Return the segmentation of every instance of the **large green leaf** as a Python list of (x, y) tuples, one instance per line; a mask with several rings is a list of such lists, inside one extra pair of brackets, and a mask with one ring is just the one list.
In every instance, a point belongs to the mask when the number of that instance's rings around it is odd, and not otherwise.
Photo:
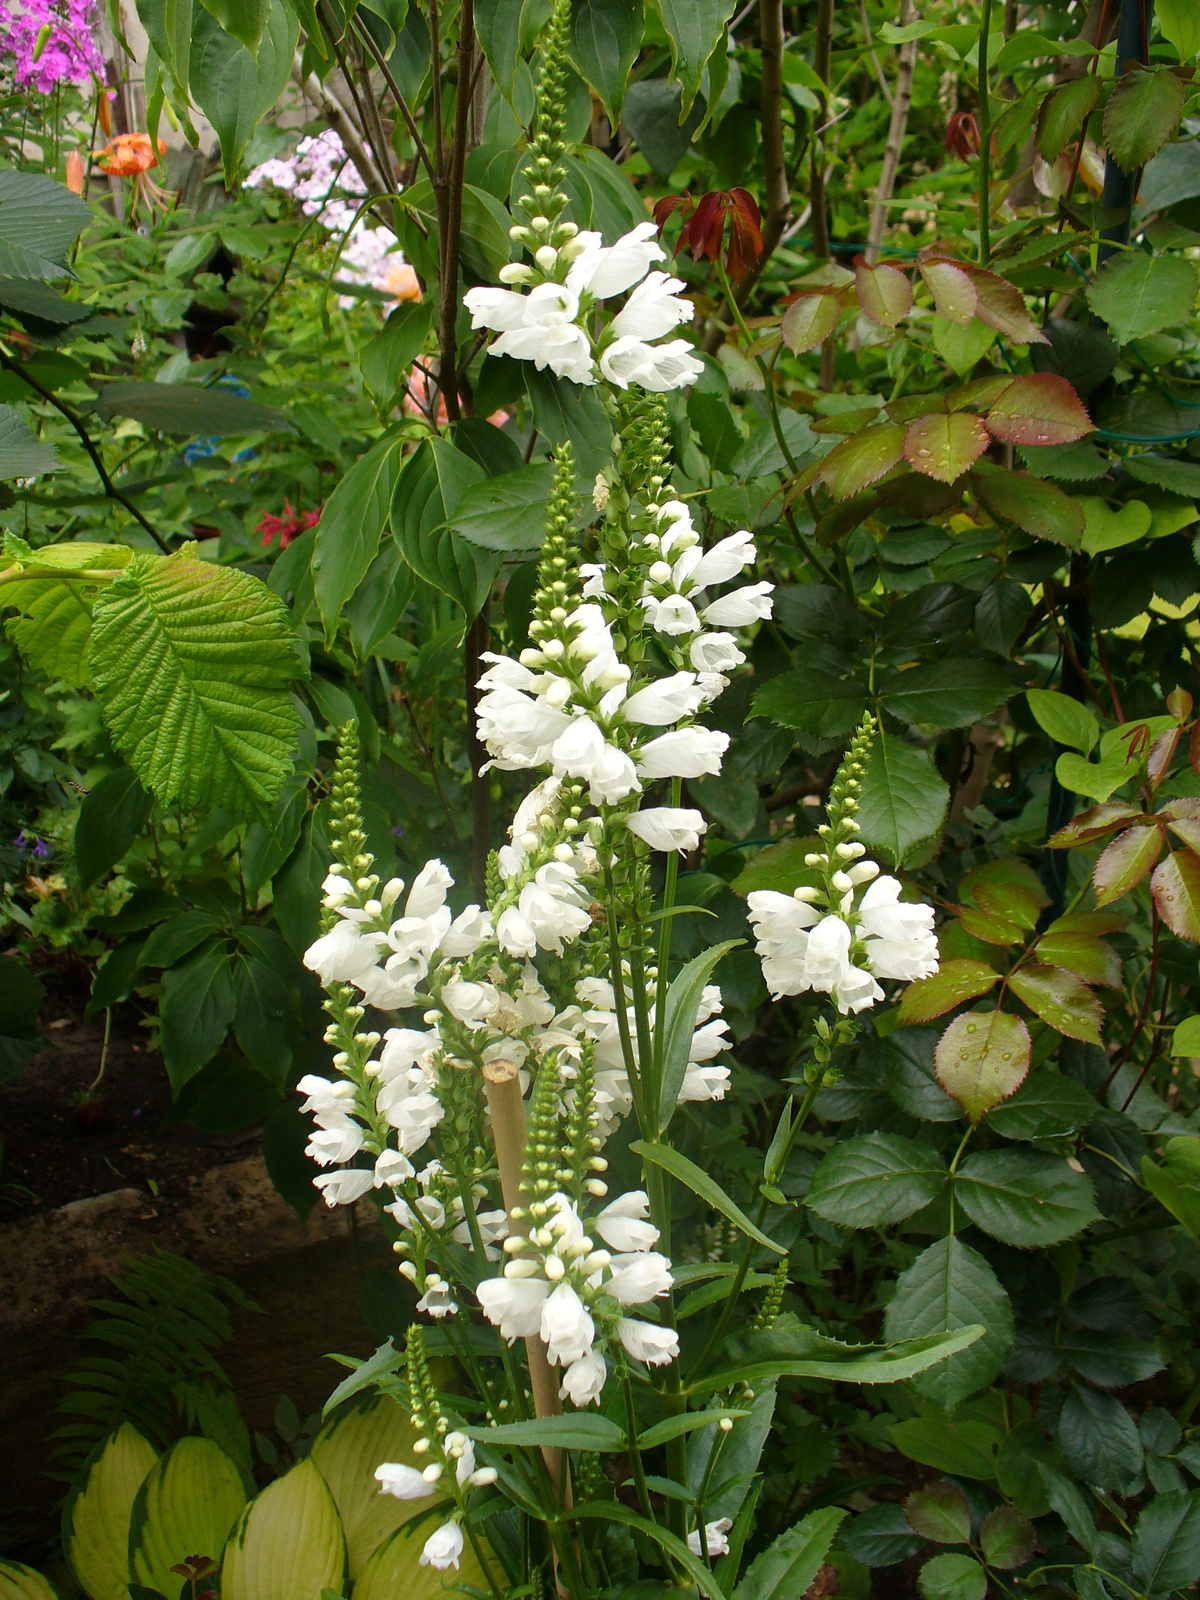
[(720, 42), (735, 7), (735, 0), (653, 0), (671, 42), (673, 76), (681, 85), (683, 96), (682, 114), (687, 114), (699, 89), (705, 67)]
[(969, 1395), (993, 1380), (1003, 1367), (1013, 1343), (1013, 1315), (1007, 1294), (984, 1258), (953, 1236), (932, 1243), (899, 1278), (885, 1317), (885, 1334), (890, 1342), (980, 1324), (987, 1332), (965, 1351), (933, 1367), (913, 1381), (915, 1387), (950, 1411)]
[(189, 82), (193, 99), (214, 127), (220, 141), (226, 186), (232, 188), (244, 149), (264, 115), (273, 108), (291, 76), (300, 23), (294, 11), (279, 0), (272, 0), (256, 54), (223, 29), (209, 11), (201, 10), (194, 15)]
[(637, 57), (641, 44), (644, 20), (642, 0), (572, 0), (571, 52), (583, 78), (597, 93), (614, 129), (618, 126), (629, 73)]
[(935, 768), (928, 753), (881, 731), (873, 745), (864, 776), (858, 816), (863, 844), (884, 856), (890, 863), (899, 866), (920, 846), (933, 839), (942, 828), (949, 802), (949, 789)]
[(224, 30), (243, 45), (256, 57), (271, 7), (270, 0), (199, 0), (205, 9), (213, 16)]
[(173, 1569), (191, 1555), (219, 1556), (229, 1532), (248, 1498), (238, 1467), (212, 1439), (188, 1435), (178, 1440), (155, 1464), (140, 1488), (132, 1510), (129, 1535), (130, 1565), (133, 1578), (139, 1584), (168, 1596), (174, 1592), (178, 1575)]
[(612, 426), (594, 389), (581, 387), (565, 379), (556, 378), (548, 371), (537, 371), (531, 363), (523, 363), (525, 387), (533, 409), (534, 423), (540, 435), (553, 445), (571, 443), (578, 476), (589, 484), (609, 463)]
[(383, 439), (358, 459), (336, 486), (324, 506), (317, 528), (312, 563), (316, 601), (328, 635), (332, 636), (343, 609), (370, 568), (391, 511), (392, 498), (402, 462), (402, 440), (395, 436)]
[(1096, 1102), (1083, 1086), (1063, 1074), (1042, 1070), (1026, 1080), (1016, 1093), (988, 1114), (988, 1128), (1005, 1138), (1017, 1140), (1063, 1137), (1085, 1127), (1096, 1115)]
[(102, 1445), (75, 1484), (63, 1510), (63, 1551), (74, 1575), (90, 1600), (128, 1600), (130, 1516), (138, 1490), (157, 1459), (157, 1452), (138, 1430), (126, 1421)]
[(225, 1549), (221, 1572), (222, 1600), (322, 1600), (323, 1590), (343, 1595), (347, 1579), (346, 1547), (336, 1505), (316, 1465), (307, 1458), (270, 1484), (248, 1505), (233, 1530)]
[(127, 768), (120, 767), (105, 776), (85, 795), (74, 834), (76, 865), (82, 887), (89, 887), (120, 861), (136, 840), (149, 817), (151, 802), (134, 773)]
[(1075, 1385), (1067, 1396), (1059, 1420), (1059, 1441), (1067, 1461), (1076, 1474), (1088, 1484), (1127, 1493), (1142, 1470), (1145, 1454), (1136, 1424), (1126, 1408), (1113, 1396), (1085, 1386)]
[(955, 1180), (955, 1198), (967, 1216), (983, 1230), (1005, 1243), (1022, 1247), (1054, 1245), (1074, 1236), (1099, 1218), (1091, 1182), (1084, 1174), (1075, 1171), (1064, 1159), (1026, 1151), (1000, 1150), (977, 1153), (962, 1163)]
[(553, 490), (554, 468), (548, 463), (537, 463), (468, 485), (453, 512), (450, 523), (453, 530), (474, 545), (490, 551), (503, 553), (535, 551), (544, 540), (547, 507)]
[(1157, 1495), (1142, 1511), (1135, 1526), (1132, 1547), (1132, 1573), (1140, 1591), (1149, 1594), (1166, 1594), (1191, 1587), (1200, 1576), (1200, 1489), (1189, 1492), (1178, 1490)]
[(21, 1562), (0, 1558), (0, 1600), (60, 1600), (59, 1594), (49, 1581), (34, 1569)]
[(589, 1412), (574, 1412), (567, 1415), (554, 1415), (492, 1427), (479, 1427), (463, 1429), (469, 1436), (491, 1444), (533, 1449), (554, 1448), (585, 1450), (601, 1453), (621, 1451), (626, 1448), (626, 1436), (623, 1429), (607, 1417)]
[(1195, 305), (1198, 284), (1196, 268), (1180, 255), (1151, 256), (1137, 249), (1112, 256), (1096, 274), (1086, 294), (1091, 309), (1108, 325), (1117, 344), (1124, 344), (1186, 321)]
[(1174, 46), (1182, 62), (1187, 63), (1200, 53), (1200, 16), (1190, 0), (1159, 0), (1155, 10), (1155, 17), (1164, 38)]
[(847, 1513), (840, 1507), (831, 1505), (810, 1513), (774, 1540), (754, 1561), (734, 1592), (733, 1600), (792, 1600), (806, 1593), (824, 1562), (836, 1533)]
[(785, 726), (825, 738), (839, 738), (856, 728), (868, 703), (868, 690), (851, 677), (832, 673), (815, 667), (802, 667), (770, 679), (757, 690), (753, 704), (754, 713)]
[(106, 420), (116, 415), (133, 417), (153, 429), (171, 434), (222, 437), (265, 431), (293, 431), (291, 424), (281, 411), (243, 398), (221, 387), (203, 388), (193, 385), (149, 382), (121, 381), (102, 385), (93, 409)]
[[(14, 606), (20, 615), (7, 621), (8, 632), (30, 664), (50, 677), (79, 688), (88, 682), (86, 659), (91, 633), (93, 606), (98, 589), (80, 580), (31, 579), (26, 582), (6, 583), (0, 590), (0, 606)], [(26, 549), (20, 553), (22, 565), (42, 570), (50, 568), (116, 570), (125, 566), (133, 554), (127, 547), (80, 542), (51, 546), (35, 553)], [(11, 538), (6, 553), (13, 555)]]
[(928, 1204), (941, 1192), (947, 1178), (944, 1166), (936, 1151), (895, 1134), (872, 1134), (836, 1145), (817, 1169), (804, 1203), (819, 1215), (840, 1225), (858, 1228), (886, 1226), (903, 1219)]
[(402, 304), (391, 313), (382, 330), (359, 350), (359, 362), (365, 383), (381, 407), (387, 407), (396, 395), (397, 389), (407, 381), (412, 362), (422, 349), (432, 320), (432, 301), (426, 300), (419, 303)]
[[(419, 1564), (421, 1552), (431, 1530), (431, 1524), (418, 1527), (400, 1527), (380, 1544), (355, 1581), (354, 1600), (417, 1600), (446, 1600), (447, 1593), (484, 1594), (489, 1592), (489, 1578), (484, 1572), (472, 1543), (468, 1541), (460, 1557), (458, 1570), (448, 1575), (431, 1566)], [(411, 1517), (414, 1509), (409, 1503), (399, 1502), (404, 1516)], [(498, 1564), (489, 1557), (493, 1578), (500, 1578)], [(454, 1579), (453, 1585), (447, 1583), (448, 1576)]]
[(74, 275), (64, 263), (67, 251), (92, 220), (89, 205), (65, 187), (39, 174), (8, 169), (0, 172), (0, 278), (43, 280)]
[(1110, 95), (1103, 118), (1103, 134), (1107, 152), (1124, 172), (1133, 173), (1144, 167), (1166, 143), (1177, 127), (1188, 93), (1185, 81), (1168, 67), (1148, 68), (1136, 63), (1123, 74)]
[(484, 550), (458, 535), (448, 524), (468, 488), (486, 480), (483, 466), (438, 437), (425, 440), (399, 473), (392, 498), (392, 534), (410, 567), (419, 577), (460, 604), (469, 622), (480, 612), (502, 563), (502, 555)]
[(178, 803), (191, 810), (218, 806), (238, 816), (269, 816), (284, 781), (290, 775), (299, 719), (287, 687), (301, 670), (289, 616), (283, 604), (257, 579), (238, 570), (196, 560), (185, 551), (168, 559), (139, 555), (96, 599), (87, 664), (114, 742), (143, 783), (163, 804)]
[[(911, 1378), (963, 1350), (983, 1336), (982, 1326), (977, 1326), (882, 1346), (848, 1346), (808, 1328), (803, 1330), (810, 1351), (783, 1349), (776, 1355), (769, 1348), (774, 1330), (763, 1339), (766, 1346), (760, 1355), (726, 1367), (690, 1384), (690, 1391), (696, 1395), (722, 1390), (743, 1382), (757, 1384), (779, 1377), (811, 1378), (869, 1384), (899, 1382)], [(797, 1342), (791, 1339), (783, 1341), (784, 1346)]]
[(881, 688), (881, 703), (890, 714), (907, 723), (949, 728), (968, 726), (1004, 704), (1015, 693), (1015, 686), (1002, 670), (987, 661), (960, 658), (917, 665), (892, 677)]
[(237, 1006), (228, 951), (220, 940), (213, 939), (164, 974), (160, 1000), (161, 1050), (173, 1090), (177, 1092), (215, 1056), (235, 1018)]
[(989, 1480), (995, 1475), (997, 1453), (1003, 1438), (1002, 1430), (988, 1423), (975, 1420), (969, 1416), (952, 1420), (934, 1415), (912, 1417), (887, 1429), (893, 1444), (908, 1458), (935, 1469), (962, 1477)]
[(0, 405), (0, 479), (30, 478), (61, 470), (63, 465), (57, 458), (53, 446), (37, 439), (22, 415), (9, 405)]

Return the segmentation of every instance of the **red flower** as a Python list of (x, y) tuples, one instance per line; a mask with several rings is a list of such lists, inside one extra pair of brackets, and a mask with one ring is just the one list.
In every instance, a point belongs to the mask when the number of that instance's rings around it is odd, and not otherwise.
[(306, 512), (297, 512), (291, 506), (289, 500), (285, 497), (283, 515), (278, 516), (268, 513), (263, 514), (256, 526), (256, 532), (262, 534), (262, 545), (269, 545), (278, 534), (281, 549), (286, 549), (291, 540), (318, 523), (322, 508)]
[(979, 155), (981, 147), (980, 130), (975, 116), (970, 113), (959, 112), (951, 116), (947, 125), (945, 140), (945, 148), (963, 160)]
[(754, 198), (742, 187), (726, 191), (709, 191), (695, 203), (688, 194), (665, 197), (655, 205), (654, 215), (661, 237), (667, 218), (677, 210), (683, 212), (683, 222), (674, 253), (678, 254), (686, 242), (690, 247), (694, 259), (720, 260), (727, 223), (729, 234), (726, 250), (726, 267), (731, 278), (738, 283), (759, 259), (763, 250), (760, 210)]

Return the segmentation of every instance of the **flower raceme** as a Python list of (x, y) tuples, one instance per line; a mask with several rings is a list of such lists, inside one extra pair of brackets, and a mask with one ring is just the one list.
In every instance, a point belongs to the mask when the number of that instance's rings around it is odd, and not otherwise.
[[(622, 391), (633, 385), (658, 393), (689, 385), (704, 369), (685, 339), (652, 344), (693, 318), (693, 307), (677, 293), (685, 287), (682, 281), (649, 267), (666, 256), (655, 240), (656, 224), (646, 221), (608, 247), (598, 232), (577, 231), (572, 223), (559, 224), (559, 247), (546, 243), (534, 251), (534, 265), (514, 263), (501, 269), (502, 282), (527, 289), (487, 286), (470, 289), (463, 298), (475, 330), (485, 329), (498, 335), (491, 344), (492, 353), (531, 362), (577, 384), (591, 386), (603, 378)], [(631, 289), (630, 297), (605, 328), (596, 331), (594, 314), (600, 303)]]

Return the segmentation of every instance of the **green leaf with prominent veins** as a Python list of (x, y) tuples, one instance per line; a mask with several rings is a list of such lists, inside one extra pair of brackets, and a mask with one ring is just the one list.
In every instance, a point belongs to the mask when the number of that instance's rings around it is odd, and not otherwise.
[(270, 0), (199, 0), (205, 9), (215, 18), (224, 31), (240, 42), (256, 59), (270, 10)]
[(421, 578), (461, 605), (469, 622), (479, 613), (504, 559), (499, 553), (485, 550), (455, 533), (449, 523), (469, 487), (486, 481), (486, 475), (479, 463), (440, 438), (426, 439), (406, 462), (396, 481), (392, 502), (391, 531), (408, 565)]
[(889, 1341), (954, 1331), (977, 1323), (986, 1329), (985, 1335), (961, 1353), (939, 1364), (912, 1381), (917, 1389), (949, 1411), (998, 1375), (1013, 1345), (1013, 1316), (1008, 1297), (988, 1263), (976, 1252), (952, 1236), (931, 1244), (899, 1278), (885, 1317), (885, 1334)]
[(1023, 1020), (998, 1010), (987, 1013), (968, 1013), (955, 1019), (940, 1038), (935, 1057), (935, 1074), (938, 1082), (974, 1124), (1019, 1088), (1028, 1073), (1030, 1058), (1030, 1038)]
[[(56, 580), (41, 578), (7, 583), (0, 587), (0, 608), (15, 607), (19, 615), (7, 621), (7, 631), (29, 663), (52, 679), (59, 679), (78, 689), (88, 682), (86, 658), (92, 627), (92, 609), (101, 584), (111, 580), (97, 580), (94, 585), (80, 579)], [(58, 569), (73, 571), (94, 569), (112, 571), (125, 567), (133, 555), (127, 546), (79, 542), (47, 547), (23, 560), (23, 565), (37, 570)]]
[(900, 866), (913, 851), (935, 837), (941, 830), (949, 803), (949, 790), (926, 752), (881, 731), (873, 744), (864, 776), (858, 815), (861, 841), (870, 849), (881, 853), (892, 865)]
[(1074, 974), (1062, 968), (1043, 964), (1020, 967), (1010, 978), (1010, 987), (1041, 1019), (1066, 1036), (1099, 1045), (1104, 1014), (1100, 1002), (1088, 986)]
[(572, 7), (571, 52), (585, 82), (597, 92), (612, 127), (618, 127), (629, 73), (638, 55), (642, 40), (644, 21), (642, 0), (576, 0)]
[(0, 405), (0, 480), (35, 477), (63, 470), (63, 464), (58, 459), (52, 446), (36, 438), (24, 418), (12, 406)]
[(257, 579), (241, 571), (197, 560), (183, 552), (168, 559), (139, 555), (96, 599), (87, 664), (113, 743), (159, 802), (196, 810), (220, 807), (240, 817), (268, 817), (285, 779), (291, 774), (299, 719), (288, 688), (302, 672), (286, 607)]
[(987, 661), (957, 658), (924, 663), (890, 676), (880, 688), (880, 699), (885, 710), (905, 723), (943, 727), (960, 727), (973, 723), (1007, 702), (1015, 692), (1014, 684), (1001, 669)]
[(75, 276), (64, 263), (67, 251), (93, 219), (88, 204), (61, 184), (39, 174), (9, 169), (0, 173), (0, 278), (41, 280)]
[(978, 1153), (966, 1159), (955, 1178), (955, 1199), (972, 1222), (997, 1239), (1022, 1248), (1054, 1245), (1074, 1236), (1099, 1218), (1090, 1179), (1072, 1169), (1064, 1159), (1023, 1151), (1001, 1150)]
[(672, 78), (680, 84), (683, 96), (681, 119), (686, 116), (699, 89), (705, 67), (720, 42), (735, 8), (735, 0), (652, 0), (670, 40), (672, 61)]
[(831, 1222), (855, 1228), (888, 1226), (912, 1214), (937, 1197), (946, 1182), (945, 1168), (937, 1152), (893, 1133), (868, 1135), (836, 1145), (818, 1167), (805, 1200), (807, 1207)]
[(1187, 321), (1195, 305), (1198, 285), (1196, 269), (1191, 262), (1179, 255), (1150, 256), (1137, 249), (1114, 255), (1098, 271), (1086, 293), (1090, 309), (1108, 325), (1116, 342), (1122, 345)]
[(942, 962), (938, 971), (930, 977), (914, 981), (905, 991), (900, 1001), (900, 1019), (902, 1023), (921, 1023), (933, 1020), (967, 1000), (976, 998), (988, 992), (1000, 980), (1000, 973), (983, 962), (972, 958), (961, 958)]
[[(279, 0), (272, 0), (256, 53), (223, 29), (208, 11), (196, 12), (194, 19), (190, 69), (190, 93), (217, 133), (221, 147), (226, 185), (232, 189), (243, 153), (258, 124), (278, 100), (291, 75), (299, 32), (299, 21), (294, 11)], [(229, 4), (241, 4), (243, 0), (229, 0)]]
[(1131, 174), (1143, 168), (1166, 143), (1176, 129), (1189, 92), (1184, 80), (1168, 67), (1150, 68), (1135, 63), (1126, 71), (1112, 90), (1103, 118), (1103, 135), (1107, 151), (1122, 170)]
[(836, 1533), (847, 1513), (842, 1507), (831, 1506), (812, 1512), (775, 1539), (773, 1543), (759, 1554), (734, 1592), (733, 1600), (795, 1600), (806, 1593), (822, 1567)]

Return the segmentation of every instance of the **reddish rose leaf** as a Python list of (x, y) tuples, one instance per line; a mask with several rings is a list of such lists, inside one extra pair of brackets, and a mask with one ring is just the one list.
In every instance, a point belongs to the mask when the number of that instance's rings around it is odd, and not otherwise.
[(925, 416), (910, 425), (905, 436), (904, 453), (909, 463), (916, 471), (944, 483), (953, 483), (967, 471), (987, 448), (989, 441), (987, 431), (978, 417), (966, 412), (954, 414), (933, 414)]
[(900, 1000), (900, 1019), (903, 1024), (928, 1022), (970, 999), (976, 998), (990, 990), (999, 980), (1000, 974), (982, 961), (965, 958), (943, 962), (934, 976), (913, 982), (905, 991)]
[(1147, 757), (1147, 774), (1152, 789), (1156, 789), (1168, 774), (1182, 735), (1182, 728), (1177, 727), (1165, 730), (1153, 742)]
[(1100, 856), (1093, 871), (1093, 881), (1098, 905), (1103, 906), (1121, 897), (1141, 882), (1157, 861), (1165, 843), (1164, 829), (1157, 825), (1131, 827), (1113, 839)]
[(798, 354), (814, 349), (825, 341), (836, 328), (840, 312), (837, 296), (834, 291), (818, 290), (805, 294), (789, 306), (782, 320), (782, 337), (792, 352)]
[(1151, 881), (1151, 891), (1160, 915), (1171, 931), (1181, 938), (1200, 943), (1200, 860), (1189, 849), (1171, 853), (1157, 868)]
[(1079, 911), (1069, 913), (1053, 922), (1046, 930), (1046, 934), (1069, 933), (1084, 933), (1097, 936), (1122, 930), (1128, 926), (1130, 919), (1120, 913), (1109, 911)]
[(937, 312), (947, 320), (960, 326), (966, 326), (975, 316), (978, 297), (971, 277), (961, 266), (945, 258), (934, 258), (919, 262), (919, 270), (934, 299)]
[(1193, 700), (1191, 695), (1188, 691), (1177, 687), (1168, 694), (1166, 703), (1168, 711), (1180, 723), (1185, 723), (1191, 714), (1193, 707)]
[(1072, 550), (1080, 549), (1085, 525), (1085, 515), (1078, 503), (1052, 484), (1024, 472), (997, 469), (992, 471), (972, 473), (972, 483), (976, 496), (989, 512), (1036, 537), (1060, 544)]
[(842, 501), (860, 493), (889, 472), (903, 459), (905, 429), (898, 425), (886, 424), (868, 429), (838, 445), (821, 463), (820, 478), (836, 500)]
[(947, 403), (947, 397), (939, 394), (925, 394), (902, 397), (888, 403), (885, 407), (888, 416), (894, 421), (900, 423), (908, 423), (930, 414), (945, 413), (950, 409)]
[(1200, 800), (1186, 798), (1169, 802), (1161, 808), (1157, 815), (1167, 822), (1168, 828), (1191, 849), (1200, 853)]
[(1022, 294), (1015, 286), (995, 273), (977, 269), (970, 274), (977, 295), (976, 316), (987, 325), (993, 327), (1014, 343), (1022, 345), (1049, 342), (1030, 316)]
[(945, 397), (949, 410), (956, 411), (965, 409), (980, 410), (990, 409), (1011, 386), (1015, 380), (1010, 375), (998, 374), (973, 380)]
[(1071, 384), (1059, 375), (1050, 373), (1038, 373), (1017, 377), (995, 403), (985, 418), (987, 427), (994, 437), (1002, 441), (1028, 447), (1063, 445), (1076, 442), (1093, 431), (1093, 424)]
[(972, 898), (982, 911), (1030, 931), (1036, 927), (1041, 906), (1045, 903), (1045, 897), (1038, 898), (1022, 885), (1011, 883), (986, 881), (974, 886)]
[(1009, 986), (1030, 1009), (1059, 1033), (1089, 1043), (1100, 1044), (1104, 1012), (1099, 1000), (1086, 985), (1072, 973), (1056, 966), (1034, 965), (1018, 969), (1010, 977)]
[(1024, 1021), (1009, 1013), (995, 1011), (987, 1014), (971, 1013), (956, 1018), (941, 1037), (935, 1051), (935, 1077), (944, 1091), (954, 1099), (974, 1124), (1018, 1089), (1028, 1073), (1031, 1053), (1029, 1033)]
[(1006, 946), (1021, 942), (1024, 936), (1024, 931), (1019, 924), (1006, 918), (968, 906), (958, 908), (959, 921), (966, 932), (985, 943)]
[(870, 267), (860, 255), (855, 262), (856, 284), (858, 300), (863, 313), (872, 321), (889, 328), (895, 328), (911, 309), (913, 302), (912, 286), (906, 274), (893, 266), (882, 264)]
[(1062, 849), (1093, 842), (1109, 834), (1142, 816), (1141, 808), (1126, 802), (1104, 802), (1085, 810), (1047, 840), (1049, 848)]
[(1047, 930), (1035, 948), (1040, 963), (1062, 968), (1088, 983), (1102, 987), (1119, 988), (1121, 984), (1121, 963), (1114, 950), (1103, 940), (1085, 932)]

